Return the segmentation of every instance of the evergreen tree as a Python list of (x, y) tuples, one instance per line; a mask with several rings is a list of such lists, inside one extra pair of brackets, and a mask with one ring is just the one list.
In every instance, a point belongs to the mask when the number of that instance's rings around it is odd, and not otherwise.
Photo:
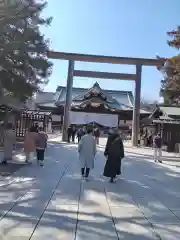
[(9, 0), (0, 0), (0, 74), (1, 90), (5, 89), (8, 93), (21, 100), (24, 101), (34, 93), (39, 90), (42, 85), (46, 84), (51, 73), (52, 65), (48, 60), (46, 54), (49, 49), (49, 42), (40, 31), (40, 26), (50, 26), (51, 18), (46, 19), (41, 17), (41, 13), (46, 6), (46, 2), (42, 0), (15, 0), (17, 1)]
[[(167, 104), (174, 103), (179, 103), (180, 97), (180, 55), (176, 56), (171, 58), (172, 59), (167, 60), (167, 62), (163, 69), (162, 69), (164, 74), (164, 78), (161, 83), (161, 92), (164, 98), (165, 103), (169, 103)], [(166, 33), (173, 39), (169, 41), (168, 42), (169, 46), (179, 50), (180, 48), (180, 27), (178, 27), (177, 30)]]

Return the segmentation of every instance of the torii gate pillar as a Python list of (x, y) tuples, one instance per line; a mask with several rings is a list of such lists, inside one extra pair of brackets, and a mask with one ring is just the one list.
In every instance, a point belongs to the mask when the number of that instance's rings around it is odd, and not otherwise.
[(73, 60), (69, 60), (68, 73), (67, 81), (66, 92), (66, 96), (64, 108), (64, 117), (63, 121), (62, 136), (62, 141), (68, 141), (67, 131), (70, 123), (70, 114), (72, 98), (72, 91), (73, 83), (74, 67), (74, 62)]
[(132, 128), (132, 145), (134, 146), (138, 146), (139, 129), (140, 127), (140, 109), (141, 85), (141, 81), (142, 65), (138, 64), (140, 65), (136, 65), (136, 77), (135, 84), (134, 101), (133, 115)]

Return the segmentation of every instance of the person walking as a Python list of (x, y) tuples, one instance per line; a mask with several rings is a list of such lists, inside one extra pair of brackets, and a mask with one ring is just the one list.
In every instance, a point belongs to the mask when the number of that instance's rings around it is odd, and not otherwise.
[(7, 164), (8, 159), (9, 160), (12, 161), (13, 155), (13, 151), (16, 141), (16, 133), (13, 129), (13, 125), (12, 123), (8, 123), (4, 134), (4, 156), (2, 162), (2, 164)]
[(87, 133), (87, 129), (85, 125), (82, 129), (82, 136), (83, 136)]
[(36, 137), (36, 146), (37, 160), (41, 167), (42, 166), (44, 165), (44, 157), (45, 151), (47, 147), (47, 141), (48, 137), (46, 133), (44, 132), (42, 127), (39, 127), (39, 130)]
[(83, 136), (83, 133), (82, 128), (80, 128), (78, 129), (76, 135), (77, 133), (78, 144), (79, 142), (80, 141), (82, 136)]
[(108, 138), (105, 149), (104, 154), (107, 159), (104, 169), (104, 171), (103, 175), (110, 178), (110, 182), (113, 183), (116, 176), (121, 174), (121, 162), (124, 157), (124, 149), (123, 142), (119, 134), (118, 130), (115, 130)]
[(24, 143), (24, 150), (26, 158), (25, 162), (27, 163), (31, 162), (34, 156), (36, 149), (36, 144), (37, 130), (35, 126), (32, 126), (29, 131), (25, 136)]
[(154, 147), (154, 161), (157, 162), (162, 163), (161, 156), (162, 158), (162, 149), (161, 151), (162, 145), (162, 140), (160, 134), (161, 133), (157, 133), (154, 137), (153, 141)]
[(34, 127), (37, 134), (39, 127), (38, 123), (37, 122), (33, 127)]
[(92, 134), (93, 133), (93, 129), (88, 127), (87, 132), (81, 139), (78, 146), (79, 158), (80, 162), (81, 172), (82, 178), (85, 178), (87, 181), (89, 176), (90, 170), (94, 168), (94, 161), (96, 153), (96, 142)]
[(74, 126), (72, 126), (72, 140), (73, 144), (75, 141), (76, 131), (76, 127)]
[(95, 128), (94, 133), (95, 138), (96, 142), (96, 144), (100, 145), (99, 144), (100, 131), (99, 128)]
[(72, 135), (72, 127), (70, 125), (67, 130), (68, 139), (68, 143), (70, 143)]

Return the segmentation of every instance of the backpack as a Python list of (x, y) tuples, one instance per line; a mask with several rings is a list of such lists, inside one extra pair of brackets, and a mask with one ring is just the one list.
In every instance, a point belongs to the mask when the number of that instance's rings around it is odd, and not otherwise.
[(39, 148), (45, 149), (47, 146), (47, 136), (44, 132), (40, 132), (37, 134), (36, 141), (36, 147)]

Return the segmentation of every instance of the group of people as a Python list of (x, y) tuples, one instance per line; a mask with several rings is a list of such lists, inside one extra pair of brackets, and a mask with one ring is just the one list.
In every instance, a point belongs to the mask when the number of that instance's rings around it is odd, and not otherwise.
[[(104, 155), (106, 158), (106, 163), (104, 169), (103, 175), (110, 178), (110, 182), (113, 183), (116, 177), (120, 175), (121, 175), (121, 166), (122, 160), (124, 157), (124, 148), (122, 139), (120, 135), (119, 130), (112, 130), (109, 134), (105, 148)], [(96, 143), (97, 143), (95, 138), (93, 135), (93, 129), (88, 127), (87, 132), (84, 136), (83, 136), (79, 142), (78, 147), (79, 157), (81, 169), (81, 172), (82, 178), (88, 179), (89, 174), (90, 170), (94, 168), (94, 162), (96, 154)], [(154, 156), (154, 161), (157, 162), (162, 163), (161, 156), (162, 158), (162, 140), (160, 134), (161, 133), (156, 133), (154, 137), (153, 136)]]
[[(68, 135), (68, 142), (71, 142), (72, 139), (72, 142), (75, 142), (75, 137), (77, 137), (78, 142), (80, 141), (83, 136), (87, 133), (87, 127), (85, 126), (81, 128), (78, 128), (78, 129), (73, 125), (74, 126), (69, 126), (67, 133)], [(99, 144), (100, 131), (99, 128), (94, 128), (93, 130), (93, 134), (95, 138), (97, 144)]]
[(35, 152), (36, 154), (37, 160), (41, 167), (42, 166), (44, 165), (44, 156), (47, 145), (48, 136), (44, 130), (43, 131), (43, 127), (32, 126), (29, 131), (25, 136), (24, 143), (24, 150), (26, 157), (26, 163), (29, 163), (34, 157)]
[[(43, 131), (43, 127), (39, 127), (38, 125), (34, 125), (30, 127), (29, 131), (25, 134), (24, 143), (25, 162), (27, 163), (31, 162), (32, 158), (34, 158), (35, 153), (37, 158), (39, 165), (41, 166), (45, 165), (44, 164), (44, 156), (45, 150), (47, 146), (47, 141), (48, 137), (46, 133)], [(7, 130), (6, 128), (4, 139), (4, 157), (2, 161), (2, 164), (7, 164), (7, 162), (12, 160), (13, 156), (13, 150), (15, 146), (16, 140), (16, 134), (11, 123), (8, 123)]]
[[(108, 138), (107, 141), (105, 149), (104, 154), (107, 160), (105, 165), (103, 175), (110, 178), (110, 182), (113, 183), (117, 175), (121, 175), (121, 162), (124, 157), (124, 149), (123, 142), (121, 138), (118, 130), (114, 130), (114, 131), (110, 133)], [(81, 171), (82, 178), (87, 180), (90, 172), (90, 170), (94, 168), (94, 162), (96, 154), (96, 143), (97, 143), (95, 138), (93, 135), (93, 129), (91, 128), (87, 128), (87, 133), (83, 136), (79, 142), (78, 147), (79, 156)]]
[[(99, 143), (100, 131), (98, 128), (94, 129), (91, 127), (84, 128), (76, 130), (74, 126), (73, 128), (72, 126), (71, 133), (72, 140), (74, 140), (76, 133), (78, 140), (78, 150), (81, 170), (81, 174), (83, 178), (88, 179), (90, 170), (94, 168), (94, 162), (96, 154), (96, 145)], [(118, 129), (110, 131), (105, 148), (104, 155), (106, 158), (106, 163), (104, 169), (103, 175), (110, 178), (110, 182), (114, 182), (115, 178), (119, 175), (121, 175), (121, 163), (124, 156), (124, 149), (123, 142)], [(47, 145), (48, 136), (43, 130), (43, 128), (36, 125), (33, 125), (26, 134), (24, 140), (24, 151), (26, 158), (26, 163), (30, 163), (35, 154), (36, 154), (37, 159), (40, 166), (44, 166), (44, 156)], [(16, 134), (11, 123), (9, 123), (5, 132), (4, 143), (4, 157), (1, 164), (7, 164), (7, 161), (12, 160), (13, 154), (13, 149), (16, 142)], [(154, 161), (162, 163), (161, 159), (162, 153), (161, 149), (162, 147), (162, 140), (159, 132), (153, 137), (154, 153)]]

